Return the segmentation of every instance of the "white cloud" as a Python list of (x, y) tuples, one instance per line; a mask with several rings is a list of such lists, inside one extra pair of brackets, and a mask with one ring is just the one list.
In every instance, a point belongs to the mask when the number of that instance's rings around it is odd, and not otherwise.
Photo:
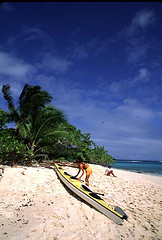
[[(140, 61), (145, 59), (147, 55), (146, 55), (152, 43), (150, 43), (150, 39), (146, 39), (144, 33), (154, 23), (156, 19), (155, 17), (155, 13), (153, 10), (149, 10), (143, 9), (145, 10), (138, 11), (134, 17), (133, 18), (129, 26), (126, 27), (122, 32), (122, 37), (127, 37), (128, 45), (127, 50), (128, 48), (128, 63), (131, 64), (135, 64), (139, 62)], [(151, 48), (152, 50), (152, 45)]]
[(123, 105), (118, 106), (115, 110), (115, 112), (122, 113), (122, 115), (126, 115), (128, 118), (128, 116), (133, 118), (137, 118), (143, 121), (143, 120), (147, 121), (153, 118), (154, 116), (153, 112), (149, 109), (143, 106), (135, 99), (131, 99), (129, 98), (124, 100)]
[[(113, 81), (109, 86), (107, 91), (110, 91), (110, 93), (114, 93), (119, 95), (120, 93), (121, 95), (122, 91), (129, 91), (128, 89), (132, 88), (137, 86), (137, 83), (146, 83), (150, 81), (151, 74), (147, 68), (142, 68), (140, 69), (139, 69), (137, 74), (133, 77), (131, 79), (127, 79), (122, 81), (122, 79), (119, 80), (121, 81)], [(106, 86), (104, 86), (102, 87), (103, 91), (106, 89)]]
[(151, 10), (152, 11), (148, 10), (143, 10), (139, 12), (138, 11), (135, 17), (133, 18), (132, 23), (134, 26), (138, 27), (145, 28), (154, 22), (155, 20), (154, 12)]
[(119, 93), (121, 89), (122, 85), (121, 87), (121, 82), (117, 82), (115, 81), (111, 83), (109, 88), (110, 90), (111, 91), (115, 93)]
[[(101, 92), (98, 91), (97, 94), (98, 98), (94, 99), (89, 98), (89, 91), (85, 92), (73, 85), (69, 84), (66, 82), (60, 79), (59, 83), (56, 78), (52, 77), (49, 78), (45, 76), (40, 76), (38, 81), (44, 82), (47, 91), (53, 93), (54, 97), (54, 103), (60, 108), (68, 114), (71, 120), (80, 119), (87, 121), (88, 130), (88, 121), (91, 125), (92, 119), (93, 121), (92, 125), (98, 124), (100, 125), (103, 121), (106, 126), (106, 122), (110, 122), (107, 126), (111, 129), (120, 128), (121, 131), (125, 131), (130, 132), (128, 131), (139, 132), (135, 128), (135, 124), (137, 125), (141, 123), (142, 125), (150, 121), (154, 118), (153, 112), (148, 108), (144, 106), (136, 99), (127, 98), (121, 103), (116, 104), (116, 107), (112, 108), (110, 101), (105, 105), (105, 95)], [(102, 105), (102, 101), (104, 101), (104, 108)]]
[(23, 33), (22, 31), (21, 35), (24, 35), (24, 41), (28, 41), (35, 40), (42, 38), (47, 39), (45, 38), (49, 38), (49, 35), (48, 35), (43, 31), (39, 28), (34, 27), (30, 27), (29, 29), (29, 27), (25, 27)]
[(7, 2), (3, 2), (5, 3), (2, 3), (2, 9), (6, 11), (14, 11), (15, 8), (14, 7), (11, 3)]
[[(22, 32), (15, 37), (15, 42), (20, 41), (20, 45), (21, 43), (24, 47), (24, 43), (25, 44), (29, 42), (31, 43), (29, 44), (36, 42), (41, 50), (40, 53), (44, 51), (53, 51), (54, 47), (54, 42), (52, 37), (51, 36), (51, 35), (44, 31), (40, 28), (35, 27), (31, 27), (23, 26)], [(35, 51), (37, 52), (38, 50), (36, 49)], [(39, 45), (38, 43), (39, 40)]]
[(139, 70), (139, 74), (134, 78), (133, 82), (137, 82), (139, 81), (142, 82), (140, 81), (144, 82), (148, 82), (150, 79), (150, 72), (145, 68), (143, 68)]
[(161, 160), (161, 152), (159, 152), (159, 149), (161, 149), (162, 141), (162, 140), (158, 139), (152, 139), (148, 137), (146, 138), (142, 138), (144, 137), (140, 136), (135, 138), (133, 136), (132, 138), (130, 137), (125, 138), (118, 140), (120, 139), (111, 140), (109, 144), (108, 143), (107, 148), (111, 150), (110, 154), (115, 152), (115, 156), (113, 155), (114, 157), (118, 159), (123, 158), (121, 159), (144, 160), (142, 159), (149, 160)]
[(89, 57), (96, 57), (101, 53), (105, 51), (107, 51), (107, 47), (112, 43), (116, 42), (117, 41), (116, 37), (115, 39), (110, 39), (102, 40), (96, 37), (91, 39), (90, 40), (90, 41), (85, 42), (85, 41), (81, 43), (76, 41), (72, 43), (71, 48), (70, 48), (72, 53), (71, 56), (72, 58), (81, 60)]
[(132, 22), (129, 28), (128, 27), (128, 31), (129, 35), (131, 35), (135, 33), (136, 33), (136, 31), (140, 29), (144, 30), (153, 23), (154, 23), (155, 19), (155, 15), (153, 10), (144, 10), (137, 12), (135, 16), (132, 20)]
[(135, 64), (142, 60), (145, 57), (148, 50), (148, 46), (146, 42), (144, 44), (143, 40), (139, 39), (138, 40), (136, 39), (130, 39), (132, 40), (128, 43), (130, 44), (128, 48), (128, 63), (131, 64)]
[(62, 73), (66, 72), (73, 63), (69, 60), (68, 59), (57, 56), (50, 54), (49, 55), (48, 53), (43, 56), (42, 61), (38, 66), (40, 68), (44, 68), (46, 70), (52, 70), (57, 71), (61, 73)]
[(0, 51), (0, 74), (3, 75), (13, 77), (22, 77), (26, 75), (26, 74), (32, 70), (32, 67), (28, 64), (26, 63), (22, 60), (10, 54)]
[(83, 59), (87, 57), (88, 57), (88, 53), (84, 47), (85, 46), (81, 46), (77, 45), (74, 49), (73, 57), (77, 59)]
[(158, 115), (162, 120), (162, 112), (161, 110), (158, 114)]

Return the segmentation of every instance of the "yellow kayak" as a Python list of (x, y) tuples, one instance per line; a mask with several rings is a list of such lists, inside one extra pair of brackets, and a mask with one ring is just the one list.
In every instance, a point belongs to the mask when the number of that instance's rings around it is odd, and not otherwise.
[(112, 207), (99, 196), (97, 196), (99, 195), (91, 190), (91, 189), (76, 178), (72, 176), (66, 171), (63, 168), (63, 167), (55, 163), (54, 165), (54, 169), (56, 172), (60, 180), (72, 191), (87, 202), (92, 206), (105, 215), (116, 223), (118, 224), (122, 224), (123, 220), (127, 220), (128, 216), (125, 213), (121, 208), (117, 206), (114, 208)]

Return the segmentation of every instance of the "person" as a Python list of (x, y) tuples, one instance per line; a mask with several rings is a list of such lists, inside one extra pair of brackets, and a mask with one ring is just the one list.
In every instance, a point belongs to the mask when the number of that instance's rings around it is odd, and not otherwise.
[(106, 176), (110, 176), (111, 174), (115, 177), (118, 177), (116, 176), (115, 176), (112, 169), (110, 165), (106, 168), (105, 173)]
[(78, 159), (74, 161), (74, 162), (79, 169), (79, 170), (76, 176), (75, 176), (76, 178), (79, 174), (81, 170), (82, 172), (82, 173), (80, 177), (79, 176), (78, 180), (81, 180), (81, 178), (84, 174), (84, 170), (86, 171), (86, 175), (85, 180), (87, 186), (89, 186), (89, 178), (92, 173), (92, 169), (87, 163), (83, 162), (82, 162)]

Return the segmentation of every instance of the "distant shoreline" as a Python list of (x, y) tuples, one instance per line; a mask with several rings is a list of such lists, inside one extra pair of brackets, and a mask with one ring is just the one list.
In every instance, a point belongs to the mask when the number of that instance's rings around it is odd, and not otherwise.
[(114, 169), (119, 170), (127, 171), (135, 173), (143, 174), (155, 176), (162, 177), (162, 174), (159, 174), (155, 172), (146, 171), (142, 171), (130, 169), (120, 169), (122, 168), (118, 169), (120, 168), (115, 168), (115, 166), (113, 166)]
[(131, 162), (129, 161), (134, 162), (132, 161), (139, 162), (162, 162), (162, 160), (147, 160), (137, 159), (139, 160), (133, 159), (113, 159), (116, 161), (126, 161)]

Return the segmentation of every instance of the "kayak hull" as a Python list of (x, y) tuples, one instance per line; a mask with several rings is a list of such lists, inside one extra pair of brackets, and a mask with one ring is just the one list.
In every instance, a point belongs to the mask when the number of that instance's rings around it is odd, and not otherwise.
[(72, 176), (68, 173), (61, 167), (58, 166), (60, 165), (55, 164), (55, 170), (60, 180), (73, 192), (78, 196), (87, 202), (96, 209), (103, 214), (112, 220), (117, 224), (122, 224), (123, 220), (128, 218), (127, 217), (127, 216), (121, 208), (122, 214), (121, 212), (119, 213), (114, 209), (94, 192), (88, 187), (84, 184), (82, 184), (82, 182), (75, 178), (71, 178)]

